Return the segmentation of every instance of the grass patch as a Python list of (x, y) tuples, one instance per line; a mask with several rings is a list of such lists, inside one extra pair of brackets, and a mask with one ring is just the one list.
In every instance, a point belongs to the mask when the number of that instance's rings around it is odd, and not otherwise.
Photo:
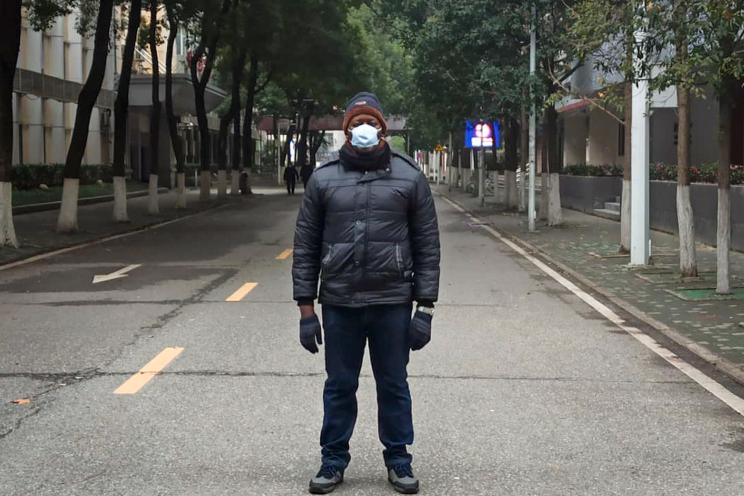
[(730, 300), (735, 300), (744, 299), (744, 287), (740, 288), (732, 288), (731, 293), (727, 295), (717, 295), (714, 288), (704, 288), (686, 289), (666, 290), (670, 293), (685, 301), (707, 301)]
[[(38, 189), (24, 190), (14, 190), (12, 194), (12, 203), (14, 207), (32, 204), (61, 201), (62, 195), (62, 186), (51, 187), (47, 190)], [(79, 189), (79, 198), (85, 198), (109, 195), (113, 195), (113, 183), (102, 183), (104, 184), (81, 185)], [(136, 181), (127, 181), (127, 192), (146, 190), (149, 185)]]

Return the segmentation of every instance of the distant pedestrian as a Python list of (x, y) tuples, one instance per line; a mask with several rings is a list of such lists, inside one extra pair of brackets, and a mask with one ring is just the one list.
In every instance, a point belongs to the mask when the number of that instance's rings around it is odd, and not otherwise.
[(287, 190), (289, 195), (294, 195), (295, 190), (296, 182), (299, 177), (297, 170), (294, 166), (288, 165), (285, 169), (283, 176), (284, 182), (285, 180)]
[(307, 164), (302, 166), (300, 173), (303, 184), (303, 187), (306, 188), (310, 177), (312, 174), (314, 169), (312, 165)]
[[(410, 350), (419, 350), (430, 341), (434, 301), (438, 298), (440, 250), (436, 210), (428, 182), (411, 158), (392, 150), (384, 139), (386, 124), (380, 103), (372, 93), (358, 93), (347, 105), (343, 127), (347, 139), (339, 151), (339, 158), (318, 167), (309, 178), (296, 224), (293, 267), (294, 297), (300, 308), (300, 339), (302, 346), (316, 354), (324, 332), (314, 309), (315, 298), (321, 303), (325, 338), (325, 366), (327, 374), (323, 395), (324, 415), (320, 438), (322, 462), (319, 472), (310, 480), (310, 493), (326, 494), (341, 483), (350, 460), (349, 443), (357, 417), (356, 391), (366, 343), (369, 342), (371, 364), (377, 384), (378, 430), (389, 481), (399, 493), (418, 493), (419, 482), (413, 473), (407, 447), (414, 439), (407, 371)], [(412, 316), (414, 299), (419, 304)]]

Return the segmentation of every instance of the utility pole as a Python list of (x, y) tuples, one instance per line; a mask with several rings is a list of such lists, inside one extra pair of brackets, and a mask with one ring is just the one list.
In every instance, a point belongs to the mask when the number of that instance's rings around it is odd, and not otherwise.
[[(529, 231), (534, 233), (536, 216), (535, 207), (535, 185), (536, 163), (536, 108), (532, 91), (530, 91), (531, 105), (529, 123), (529, 180), (528, 221)], [(536, 37), (536, 24), (537, 20), (536, 7), (533, 3), (532, 10), (530, 36), (530, 74), (532, 80), (536, 72), (536, 52), (537, 48)]]
[[(650, 137), (648, 91), (648, 80), (643, 72), (645, 52), (634, 50), (634, 63), (637, 80), (633, 86), (632, 99), (631, 149), (631, 247), (630, 265), (648, 265), (650, 258), (649, 202), (649, 162), (650, 158), (649, 141)], [(647, 34), (644, 27), (645, 18), (635, 34), (635, 42), (642, 47)], [(642, 6), (639, 14), (645, 14)]]

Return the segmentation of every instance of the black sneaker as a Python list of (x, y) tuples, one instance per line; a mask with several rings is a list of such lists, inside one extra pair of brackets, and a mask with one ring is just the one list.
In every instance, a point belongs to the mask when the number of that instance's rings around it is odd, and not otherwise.
[(416, 494), (419, 490), (419, 481), (414, 475), (410, 463), (391, 466), (388, 471), (388, 480), (396, 491), (403, 494)]
[(343, 471), (336, 467), (329, 465), (323, 465), (314, 478), (312, 478), (309, 484), (309, 492), (313, 494), (327, 494), (333, 491), (337, 486), (343, 482)]

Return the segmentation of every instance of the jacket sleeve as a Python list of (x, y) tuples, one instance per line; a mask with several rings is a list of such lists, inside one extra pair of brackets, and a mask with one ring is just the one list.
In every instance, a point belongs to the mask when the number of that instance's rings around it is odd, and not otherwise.
[(297, 301), (304, 300), (312, 300), (317, 299), (318, 283), (321, 261), (322, 240), (324, 225), (324, 210), (320, 189), (316, 175), (312, 174), (307, 184), (296, 223), (294, 242), (292, 273), (293, 281), (293, 299)]
[(438, 296), (440, 269), (440, 246), (437, 216), (431, 191), (428, 182), (423, 174), (419, 174), (415, 184), (411, 214), (409, 216), (409, 223), (411, 235), (413, 265), (414, 269), (414, 300), (419, 301), (436, 301)]

